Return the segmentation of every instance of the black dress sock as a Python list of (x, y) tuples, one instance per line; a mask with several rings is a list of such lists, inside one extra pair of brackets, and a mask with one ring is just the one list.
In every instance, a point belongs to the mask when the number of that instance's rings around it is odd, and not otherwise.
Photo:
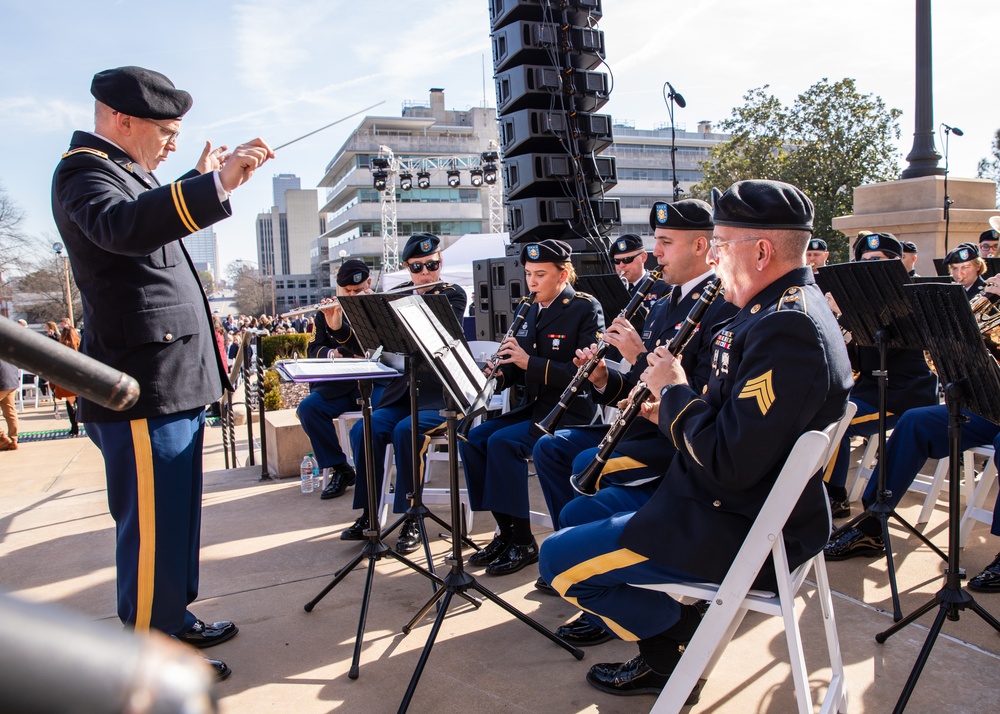
[(513, 543), (517, 545), (531, 545), (534, 541), (531, 529), (530, 519), (524, 518), (516, 518), (512, 517), (513, 537)]

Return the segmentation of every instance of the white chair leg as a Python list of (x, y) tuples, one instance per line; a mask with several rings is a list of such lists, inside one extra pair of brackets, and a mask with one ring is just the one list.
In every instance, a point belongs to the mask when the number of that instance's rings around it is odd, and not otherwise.
[(394, 473), (393, 446), (389, 444), (386, 451), (384, 466), (384, 474), (382, 484), (381, 495), (378, 508), (378, 517), (381, 528), (385, 528), (394, 498), (394, 494), (390, 493), (390, 486)]
[(873, 472), (878, 446), (878, 441), (877, 437), (870, 437), (867, 441), (861, 460), (855, 472), (855, 477), (848, 498), (849, 502), (857, 501), (861, 496)]
[(917, 525), (928, 522), (935, 506), (950, 468), (950, 460), (947, 456), (938, 461), (934, 474), (931, 481), (927, 487), (927, 494), (925, 498), (923, 506), (916, 522)]
[(990, 459), (987, 463), (972, 496), (968, 501), (960, 523), (960, 545), (964, 548), (975, 522), (992, 523), (992, 513), (984, 508), (993, 484), (997, 477), (997, 470), (994, 459)]

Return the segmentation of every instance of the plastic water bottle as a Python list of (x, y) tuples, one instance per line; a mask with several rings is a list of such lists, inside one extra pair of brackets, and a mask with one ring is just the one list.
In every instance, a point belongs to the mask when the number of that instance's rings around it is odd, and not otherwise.
[(321, 474), (318, 465), (318, 459), (314, 456), (313, 452), (309, 452), (308, 455), (312, 462), (312, 480), (313, 488), (317, 489), (321, 488), (322, 484)]
[(301, 493), (312, 493), (314, 490), (313, 471), (314, 461), (308, 453), (304, 458), (300, 465), (301, 489)]

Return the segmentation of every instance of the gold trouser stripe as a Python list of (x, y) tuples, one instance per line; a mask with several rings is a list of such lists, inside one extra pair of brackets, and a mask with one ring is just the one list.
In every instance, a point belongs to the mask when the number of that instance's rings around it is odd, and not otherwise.
[(578, 607), (597, 616), (617, 635), (622, 639), (628, 641), (638, 641), (639, 637), (604, 615), (600, 615), (581, 607), (579, 603), (575, 597), (567, 597), (566, 593), (571, 586), (597, 575), (644, 562), (649, 559), (628, 549), (623, 548), (618, 550), (603, 554), (582, 562), (556, 576), (551, 584), (554, 589), (565, 599)]
[[(851, 420), (851, 424), (852, 426), (876, 420), (880, 417), (877, 411), (875, 413), (859, 416)], [(892, 412), (886, 411), (886, 418), (893, 416)]]
[(171, 193), (175, 207), (182, 222), (189, 231), (196, 232), (199, 228), (191, 216), (188, 210), (183, 196), (180, 182), (174, 182), (170, 184), (171, 189)]
[(840, 446), (840, 442), (838, 441), (833, 450), (829, 461), (826, 467), (823, 478), (824, 482), (829, 482), (836, 461), (839, 453)]
[(137, 501), (139, 516), (139, 544), (137, 580), (137, 600), (135, 630), (142, 632), (149, 631), (154, 591), (156, 532), (155, 496), (154, 486), (152, 452), (147, 420), (139, 419), (130, 421), (135, 459), (137, 486)]
[(607, 474), (633, 469), (641, 468), (646, 466), (646, 464), (628, 456), (619, 456), (608, 460), (601, 472), (596, 485), (597, 489), (601, 489), (601, 482)]

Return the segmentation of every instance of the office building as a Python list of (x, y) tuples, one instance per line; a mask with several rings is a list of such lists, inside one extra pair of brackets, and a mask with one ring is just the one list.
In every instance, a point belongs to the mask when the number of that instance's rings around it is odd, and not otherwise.
[(218, 282), (221, 276), (221, 269), (219, 263), (217, 237), (213, 228), (209, 227), (195, 232), (183, 238), (183, 242), (197, 271), (206, 271), (212, 274), (214, 281)]

